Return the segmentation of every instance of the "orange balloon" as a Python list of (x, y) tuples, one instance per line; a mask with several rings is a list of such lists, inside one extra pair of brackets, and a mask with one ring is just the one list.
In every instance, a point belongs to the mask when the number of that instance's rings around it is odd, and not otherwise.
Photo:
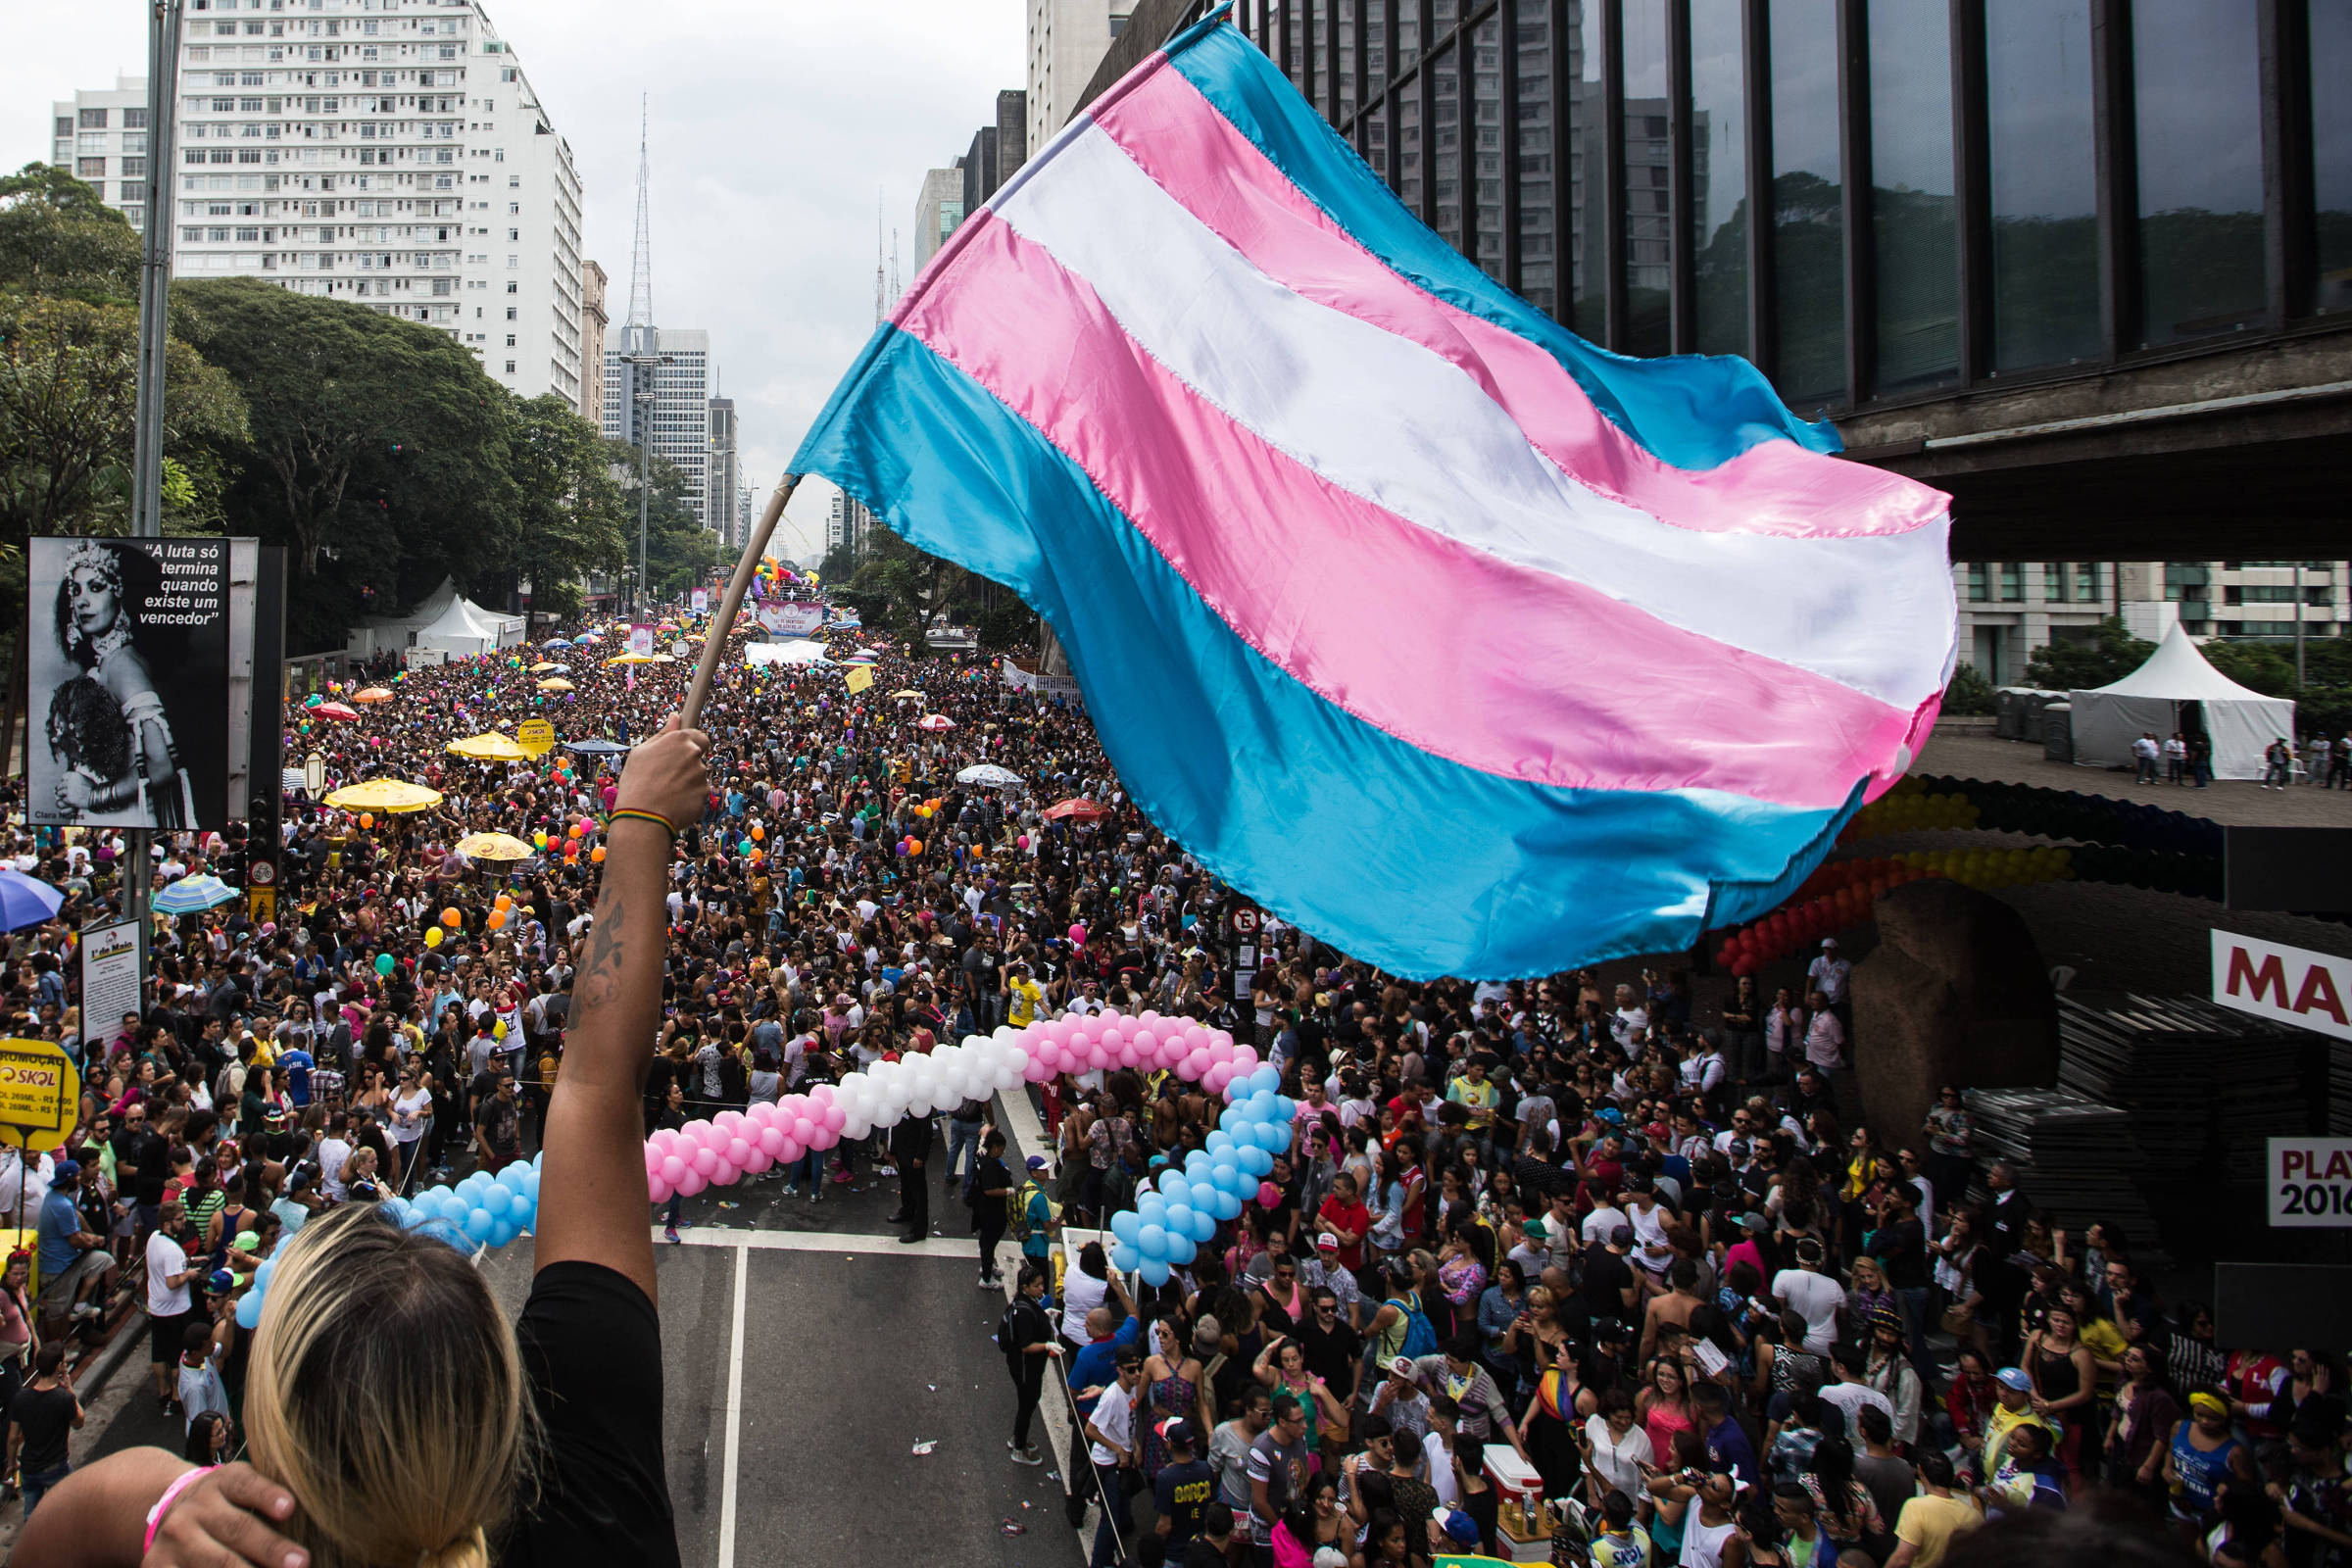
[(495, 931), (502, 930), (510, 917), (505, 909), (501, 908), (492, 911), (488, 918), (487, 923), (490, 930)]
[(363, 812), (360, 817), (360, 825), (365, 829), (371, 829), (373, 824), (372, 813)]
[(919, 856), (923, 853), (924, 847), (922, 842), (918, 840), (909, 840), (909, 852), (911, 856)]
[(755, 842), (763, 842), (765, 836), (763, 826), (755, 822), (751, 829), (750, 835)]
[(575, 822), (570, 826), (568, 836), (573, 840), (579, 840), (583, 835), (584, 829), (580, 823)]
[(502, 892), (496, 898), (494, 902), (494, 909), (504, 912), (512, 906), (513, 901), (510, 894)]
[(454, 928), (462, 924), (462, 915), (459, 909), (453, 906), (443, 910), (441, 916), (442, 923), (446, 926)]
[(590, 853), (590, 858), (594, 863), (603, 863), (607, 858), (607, 850), (605, 846), (600, 844), (592, 849)]

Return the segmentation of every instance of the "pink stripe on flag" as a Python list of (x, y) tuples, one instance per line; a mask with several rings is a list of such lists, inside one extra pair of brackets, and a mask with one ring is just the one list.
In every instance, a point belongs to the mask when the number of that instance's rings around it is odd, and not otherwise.
[[(1163, 63), (1092, 119), (1166, 192), (1265, 274), (1300, 295), (1417, 343), (1458, 367), (1517, 422), (1536, 448), (1579, 483), (1674, 525), (1699, 531), (1816, 537), (1903, 533), (1940, 519), (1948, 506), (1942, 494), (1905, 477), (1805, 450), (1787, 440), (1765, 440), (1714, 470), (1690, 471), (1663, 463), (1599, 412), (1572, 375), (1539, 345), (1422, 290), (1391, 270), (1314, 205), (1183, 75)], [(1710, 418), (1709, 410), (1692, 409), (1693, 420)]]
[(930, 290), (906, 309), (902, 325), (1001, 399), (1072, 459), (1239, 637), (1327, 700), (1419, 749), (1497, 775), (1573, 789), (1710, 788), (1803, 808), (1829, 808), (1910, 735), (1915, 716), (1821, 676), (1674, 627), (1579, 583), (1512, 564), (1426, 530), (1327, 482), (1199, 397), (1131, 341), (1089, 284), (988, 212), (965, 223), (956, 288)]

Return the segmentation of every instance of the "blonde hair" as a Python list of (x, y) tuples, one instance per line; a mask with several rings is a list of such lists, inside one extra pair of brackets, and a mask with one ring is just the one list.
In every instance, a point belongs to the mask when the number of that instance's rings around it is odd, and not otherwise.
[(315, 1568), (489, 1568), (491, 1532), (504, 1528), (521, 1484), (534, 1433), (513, 1328), (467, 1258), (441, 1241), (397, 1227), (370, 1204), (353, 1203), (306, 1224), (280, 1250), (251, 1351), (245, 1416), (253, 1465), (293, 1492), (297, 1513), (282, 1529), (311, 1551)]

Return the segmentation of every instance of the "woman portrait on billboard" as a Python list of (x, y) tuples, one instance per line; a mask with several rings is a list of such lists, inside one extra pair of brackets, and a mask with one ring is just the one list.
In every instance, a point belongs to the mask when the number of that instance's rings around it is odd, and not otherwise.
[(67, 769), (54, 787), (60, 811), (120, 819), (127, 812), (148, 825), (171, 829), (194, 824), (190, 777), (182, 766), (164, 702), (146, 659), (131, 643), (137, 622), (133, 608), (160, 587), (160, 571), (146, 553), (92, 539), (76, 544), (68, 557), (53, 608), (57, 646), (78, 674), (59, 685), (51, 695), (46, 733), (52, 753)]

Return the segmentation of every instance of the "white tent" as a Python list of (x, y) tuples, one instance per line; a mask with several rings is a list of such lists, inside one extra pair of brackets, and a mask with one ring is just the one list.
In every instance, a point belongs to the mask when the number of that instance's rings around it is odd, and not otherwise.
[(522, 622), (520, 616), (502, 616), (456, 597), (433, 622), (415, 631), (412, 646), (421, 649), (445, 651), (455, 657), (474, 656), (520, 643), (522, 639)]
[(823, 643), (808, 640), (779, 642), (749, 642), (744, 650), (747, 666), (830, 664)]
[(2294, 735), (2294, 705), (2291, 700), (2265, 696), (2235, 683), (2213, 667), (2177, 621), (2148, 660), (2129, 676), (2098, 689), (2069, 691), (2075, 761), (2082, 765), (2111, 766), (2132, 763), (2132, 744), (2145, 733), (2154, 733), (2160, 742), (2186, 726), (2182, 708), (2191, 702), (2200, 706), (2203, 727), (2213, 747), (2213, 776), (2223, 779), (2259, 779), (2263, 774), (2265, 750), (2274, 740)]

